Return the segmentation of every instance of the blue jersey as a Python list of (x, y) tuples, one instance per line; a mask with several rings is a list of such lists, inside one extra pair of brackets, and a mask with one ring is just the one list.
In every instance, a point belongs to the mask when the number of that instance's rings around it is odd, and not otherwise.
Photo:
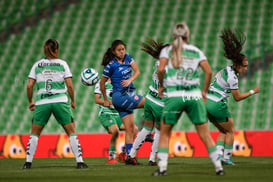
[(104, 68), (103, 75), (104, 76), (111, 79), (111, 82), (113, 86), (113, 93), (117, 92), (121, 92), (121, 93), (129, 91), (134, 91), (135, 89), (135, 88), (131, 82), (130, 85), (126, 87), (123, 87), (121, 84), (122, 81), (125, 80), (129, 79), (132, 75), (132, 71), (131, 64), (134, 60), (129, 54), (125, 54), (124, 60), (124, 64), (120, 64), (114, 57)]

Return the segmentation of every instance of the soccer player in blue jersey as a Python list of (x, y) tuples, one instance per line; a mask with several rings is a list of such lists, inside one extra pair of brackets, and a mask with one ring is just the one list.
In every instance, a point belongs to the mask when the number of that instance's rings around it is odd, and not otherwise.
[[(135, 93), (136, 89), (133, 84), (133, 82), (140, 74), (138, 66), (134, 59), (128, 54), (126, 52), (126, 47), (125, 43), (121, 40), (115, 40), (105, 53), (102, 62), (104, 69), (103, 74), (101, 78), (100, 85), (101, 90), (104, 100), (104, 106), (109, 108), (110, 104), (106, 94), (105, 83), (109, 77), (113, 86), (112, 103), (119, 114), (125, 127), (125, 139), (126, 153), (129, 154), (133, 144), (134, 136), (134, 131), (133, 110), (137, 108), (143, 108), (144, 106), (145, 98), (142, 96)], [(125, 159), (126, 164), (137, 164), (136, 160), (127, 156), (126, 161)]]

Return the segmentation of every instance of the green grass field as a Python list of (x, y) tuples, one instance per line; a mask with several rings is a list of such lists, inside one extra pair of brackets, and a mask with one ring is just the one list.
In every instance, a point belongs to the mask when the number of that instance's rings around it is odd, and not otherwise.
[(106, 164), (106, 158), (85, 158), (85, 162), (89, 165), (89, 169), (76, 169), (76, 164), (73, 158), (66, 159), (54, 158), (49, 159), (45, 158), (34, 159), (31, 170), (22, 170), (21, 168), (25, 160), (23, 159), (0, 159), (0, 182), (19, 181), (38, 182), (45, 181), (49, 181), (53, 182), (57, 181), (64, 182), (97, 181), (120, 182), (124, 181), (129, 182), (146, 182), (157, 181), (155, 182), (168, 181), (194, 182), (198, 181), (207, 182), (231, 181), (235, 182), (240, 181), (251, 181), (256, 182), (269, 181), (273, 181), (273, 157), (235, 157), (233, 158), (237, 165), (235, 166), (224, 166), (226, 174), (225, 176), (216, 176), (212, 165), (208, 157), (197, 157), (187, 158), (178, 157), (174, 158), (170, 158), (168, 168), (168, 176), (152, 177), (151, 173), (157, 169), (156, 165), (152, 167), (147, 165), (148, 159), (146, 158), (139, 158), (138, 161), (142, 164), (137, 166), (127, 166), (122, 163), (118, 164)]

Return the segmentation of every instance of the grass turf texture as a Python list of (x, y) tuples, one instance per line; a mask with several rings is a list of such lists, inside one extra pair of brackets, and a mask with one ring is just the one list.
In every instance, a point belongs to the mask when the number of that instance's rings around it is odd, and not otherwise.
[(54, 181), (67, 182), (93, 181), (122, 182), (149, 182), (154, 181), (158, 182), (165, 181), (171, 182), (169, 181), (193, 182), (200, 181), (204, 182), (235, 181), (251, 181), (255, 182), (270, 181), (273, 179), (273, 157), (234, 157), (233, 159), (237, 166), (224, 166), (226, 174), (225, 176), (216, 176), (212, 165), (208, 157), (194, 157), (190, 158), (178, 157), (173, 158), (169, 158), (168, 172), (168, 176), (154, 177), (150, 174), (158, 168), (155, 166), (148, 166), (148, 158), (138, 158), (138, 161), (142, 164), (137, 166), (127, 166), (123, 163), (115, 164), (106, 164), (106, 158), (84, 158), (89, 167), (88, 169), (76, 169), (76, 164), (73, 158), (59, 159), (61, 158), (46, 158), (34, 159), (32, 166), (32, 169), (26, 170), (21, 169), (25, 161), (24, 159), (0, 159), (0, 182), (19, 181), (38, 182), (47, 181), (56, 182)]

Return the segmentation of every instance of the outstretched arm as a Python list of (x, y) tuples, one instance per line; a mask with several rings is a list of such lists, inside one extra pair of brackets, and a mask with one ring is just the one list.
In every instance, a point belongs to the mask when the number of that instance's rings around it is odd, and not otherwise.
[(260, 90), (261, 89), (257, 86), (256, 85), (253, 89), (245, 93), (241, 93), (240, 94), (239, 89), (233, 90), (231, 90), (231, 92), (235, 101), (239, 101), (245, 99), (250, 96), (259, 92)]

